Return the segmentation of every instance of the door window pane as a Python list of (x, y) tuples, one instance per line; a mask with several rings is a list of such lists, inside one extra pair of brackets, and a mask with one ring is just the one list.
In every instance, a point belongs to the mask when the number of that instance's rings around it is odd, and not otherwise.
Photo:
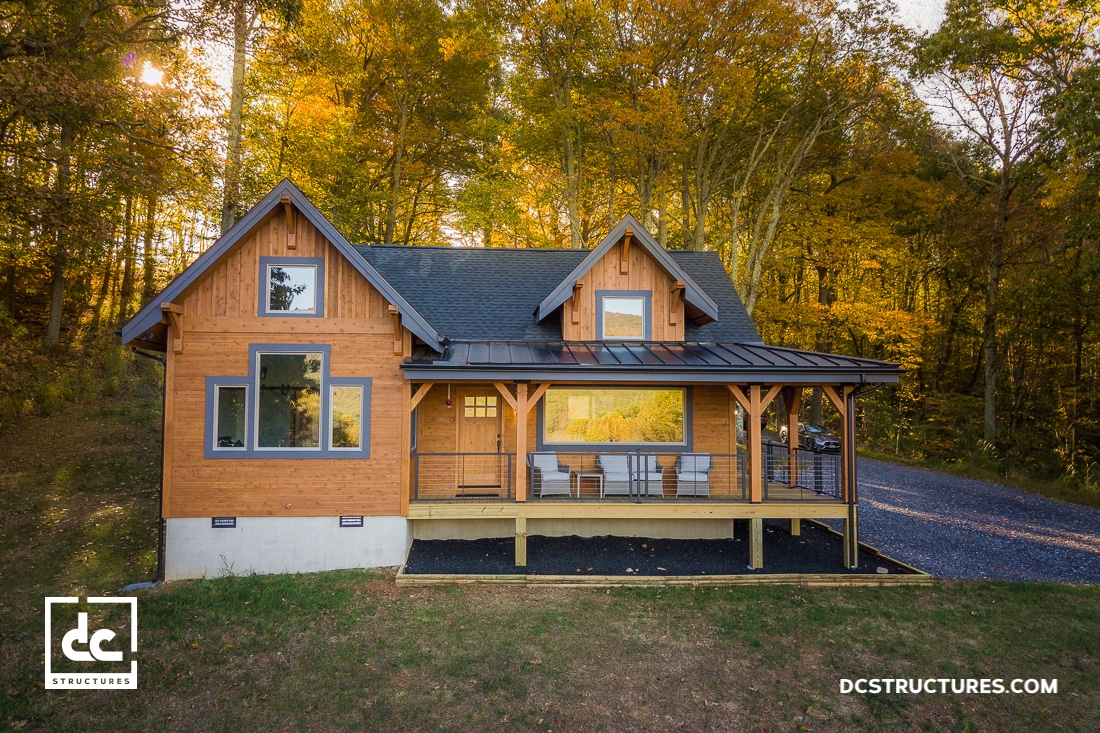
[(259, 380), (257, 402), (257, 446), (261, 448), (317, 448), (320, 444), (319, 426), (320, 420), (320, 388), (322, 353), (260, 353), (259, 358)]
[(642, 339), (646, 338), (645, 329), (645, 305), (646, 301), (645, 297), (605, 296), (602, 300), (602, 319), (603, 329), (602, 338), (607, 339)]
[(270, 265), (268, 269), (268, 312), (316, 313), (317, 277), (317, 267), (310, 265)]
[(331, 391), (331, 448), (338, 449), (357, 449), (361, 447), (362, 421), (362, 386), (332, 386)]
[(218, 386), (216, 400), (216, 448), (221, 449), (244, 449), (246, 417), (246, 388), (242, 386)]
[(588, 443), (644, 443), (685, 444), (685, 410), (686, 392), (682, 389), (584, 389), (550, 388), (544, 396), (544, 442), (569, 444)]

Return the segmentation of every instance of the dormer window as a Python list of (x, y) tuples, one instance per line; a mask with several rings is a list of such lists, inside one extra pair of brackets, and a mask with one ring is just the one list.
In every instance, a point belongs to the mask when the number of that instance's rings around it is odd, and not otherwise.
[(259, 311), (261, 316), (300, 317), (323, 317), (323, 258), (286, 258), (262, 257), (260, 272), (260, 296)]
[(597, 338), (601, 340), (651, 340), (651, 291), (597, 291)]

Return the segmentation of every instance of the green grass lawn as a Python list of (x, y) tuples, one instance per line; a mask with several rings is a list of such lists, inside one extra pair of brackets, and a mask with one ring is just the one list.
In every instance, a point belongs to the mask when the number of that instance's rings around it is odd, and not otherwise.
[[(0, 550), (0, 729), (101, 731), (550, 730), (812, 730), (1100, 730), (1100, 587), (942, 581), (933, 587), (823, 589), (762, 587), (603, 590), (523, 587), (398, 588), (388, 571), (346, 571), (311, 575), (226, 578), (175, 583), (139, 593), (139, 691), (48, 691), (43, 689), (43, 595), (110, 594), (153, 573), (159, 417), (154, 403), (101, 402), (75, 405), (46, 418), (30, 418), (0, 435)], [(841, 677), (1058, 678), (1057, 695), (841, 695)]]

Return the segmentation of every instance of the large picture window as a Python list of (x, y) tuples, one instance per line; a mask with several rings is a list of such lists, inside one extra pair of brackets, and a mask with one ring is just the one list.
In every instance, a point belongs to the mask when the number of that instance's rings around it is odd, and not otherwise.
[(582, 444), (687, 445), (687, 393), (683, 388), (551, 388), (546, 391), (543, 402), (543, 421), (542, 442), (546, 445), (578, 445)]
[(307, 353), (257, 353), (259, 375), (256, 425), (257, 425), (257, 448), (320, 448), (322, 352)]
[(323, 304), (324, 260), (320, 258), (288, 258), (262, 257), (260, 270), (259, 305), (259, 315), (264, 316), (305, 317), (323, 317)]
[(207, 432), (205, 456), (209, 458), (325, 458), (369, 458), (371, 378), (328, 377), (330, 347), (326, 345), (271, 345), (257, 344), (250, 347), (250, 374), (246, 377), (207, 377)]

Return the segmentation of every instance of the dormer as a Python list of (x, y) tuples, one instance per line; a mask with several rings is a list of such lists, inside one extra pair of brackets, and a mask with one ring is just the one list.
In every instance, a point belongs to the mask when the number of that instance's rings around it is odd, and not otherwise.
[(684, 340), (685, 322), (701, 325), (718, 319), (718, 306), (632, 216), (627, 215), (551, 293), (538, 307), (535, 318), (561, 317), (563, 339), (567, 341), (652, 341), (675, 342)]

